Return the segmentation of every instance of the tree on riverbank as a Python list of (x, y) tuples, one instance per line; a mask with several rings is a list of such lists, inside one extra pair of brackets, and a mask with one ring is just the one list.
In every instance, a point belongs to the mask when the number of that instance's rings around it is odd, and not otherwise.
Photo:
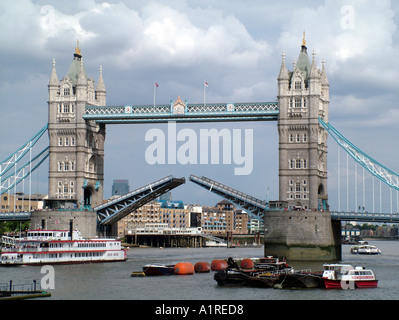
[(30, 228), (30, 222), (28, 221), (21, 222), (17, 221), (2, 221), (4, 222), (0, 222), (0, 235), (7, 234), (19, 234), (19, 232), (22, 232)]

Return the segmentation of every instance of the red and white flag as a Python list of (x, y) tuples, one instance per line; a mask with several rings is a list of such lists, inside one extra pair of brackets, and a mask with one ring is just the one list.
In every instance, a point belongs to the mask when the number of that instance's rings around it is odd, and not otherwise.
[(208, 86), (208, 84), (205, 80), (204, 84), (207, 88)]
[(155, 82), (155, 87), (159, 87), (160, 86), (156, 83), (158, 82)]

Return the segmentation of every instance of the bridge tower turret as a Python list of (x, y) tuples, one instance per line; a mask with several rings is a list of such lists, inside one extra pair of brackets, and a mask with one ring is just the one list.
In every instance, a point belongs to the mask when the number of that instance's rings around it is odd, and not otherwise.
[(106, 104), (106, 92), (101, 69), (98, 84), (96, 90), (94, 80), (88, 77), (85, 70), (81, 53), (78, 42), (74, 55), (73, 60), (65, 77), (58, 81), (54, 59), (49, 85), (49, 99), (48, 103), (49, 113), (48, 126), (50, 149), (49, 172), (49, 205), (55, 208), (61, 207), (68, 208), (75, 207), (85, 209), (101, 204), (103, 200), (104, 158), (105, 125), (96, 124), (95, 121), (87, 121), (82, 118), (87, 104), (102, 106)]
[(278, 89), (279, 115), (278, 121), (279, 143), (279, 201), (287, 201), (289, 208), (294, 209), (299, 208), (317, 210), (328, 210), (327, 179), (327, 131), (320, 126), (318, 120), (320, 116), (324, 121), (328, 121), (329, 94), (329, 85), (323, 60), (322, 70), (317, 69), (316, 62), (316, 56), (314, 51), (311, 64), (308, 57), (305, 34), (298, 59), (291, 71), (287, 70), (284, 53), (278, 79)]

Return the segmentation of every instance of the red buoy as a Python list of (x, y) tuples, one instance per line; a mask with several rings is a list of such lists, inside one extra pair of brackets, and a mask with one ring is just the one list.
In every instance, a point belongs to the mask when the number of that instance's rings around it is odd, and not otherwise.
[(228, 265), (227, 261), (223, 260), (213, 260), (211, 264), (211, 269), (214, 271), (222, 271), (227, 269)]
[(174, 274), (179, 275), (186, 275), (193, 274), (194, 272), (194, 267), (192, 263), (184, 262), (179, 262), (181, 263), (177, 263), (174, 268)]
[(210, 264), (207, 262), (198, 262), (194, 265), (194, 269), (196, 273), (201, 273), (210, 272)]
[(254, 267), (254, 262), (250, 259), (246, 259), (248, 258), (241, 260), (240, 267), (243, 269), (253, 269)]

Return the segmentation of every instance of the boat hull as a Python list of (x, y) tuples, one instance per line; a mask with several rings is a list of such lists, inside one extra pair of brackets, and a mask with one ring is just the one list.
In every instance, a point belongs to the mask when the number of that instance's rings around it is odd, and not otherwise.
[(286, 274), (281, 274), (276, 284), (276, 287), (281, 288), (324, 288), (325, 286), (323, 281), (321, 275), (312, 274), (308, 273), (288, 273)]
[(73, 255), (68, 255), (64, 252), (61, 253), (65, 255), (62, 258), (58, 257), (48, 257), (48, 254), (43, 254), (38, 258), (29, 253), (23, 254), (18, 253), (16, 258), (11, 258), (9, 254), (2, 254), (0, 261), (0, 267), (19, 266), (30, 266), (53, 265), (59, 265), (82, 264), (94, 263), (113, 262), (121, 262), (127, 260), (127, 256), (125, 251), (117, 251), (115, 252), (108, 252), (101, 256), (95, 257), (94, 255), (90, 256), (90, 252), (81, 252), (80, 255), (86, 254), (87, 256), (76, 257)]
[(345, 289), (366, 288), (376, 288), (378, 285), (378, 280), (374, 280), (354, 281), (344, 281), (336, 280), (324, 279), (323, 278), (326, 289)]
[(175, 265), (147, 265), (143, 267), (143, 271), (146, 276), (158, 276), (173, 275), (174, 273), (174, 269)]
[(278, 276), (256, 276), (237, 271), (220, 271), (215, 274), (214, 278), (217, 282), (219, 286), (228, 287), (243, 287), (247, 286), (248, 287), (269, 288), (273, 288), (275, 284), (278, 279)]

